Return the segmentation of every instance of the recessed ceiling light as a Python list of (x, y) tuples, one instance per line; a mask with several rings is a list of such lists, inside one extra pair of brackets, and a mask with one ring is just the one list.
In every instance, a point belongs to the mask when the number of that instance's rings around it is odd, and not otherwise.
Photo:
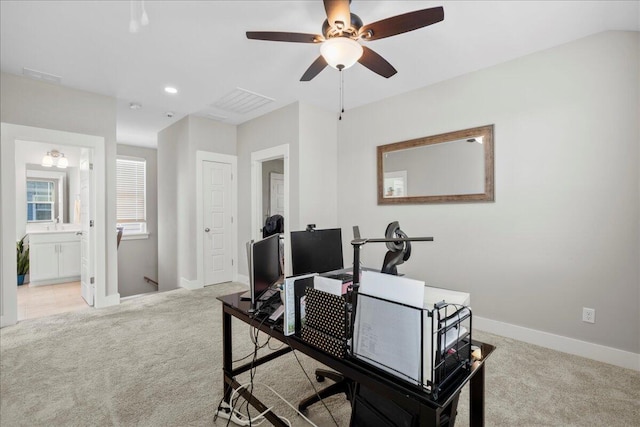
[(175, 94), (179, 91), (174, 87), (168, 86), (164, 88), (165, 92), (172, 94)]
[(137, 110), (142, 108), (141, 104), (140, 103), (132, 102), (129, 104), (129, 108), (133, 110)]

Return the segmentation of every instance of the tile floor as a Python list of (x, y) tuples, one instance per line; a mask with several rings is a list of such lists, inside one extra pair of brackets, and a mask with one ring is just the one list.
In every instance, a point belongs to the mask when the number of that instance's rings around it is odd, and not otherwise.
[(89, 307), (81, 296), (80, 281), (52, 285), (31, 287), (29, 284), (19, 286), (17, 291), (18, 309), (17, 317), (18, 321), (89, 308)]

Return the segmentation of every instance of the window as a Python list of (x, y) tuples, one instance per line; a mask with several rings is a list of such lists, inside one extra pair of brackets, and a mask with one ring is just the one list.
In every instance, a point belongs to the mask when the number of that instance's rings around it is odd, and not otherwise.
[(56, 197), (55, 190), (56, 186), (54, 181), (48, 180), (43, 180), (27, 179), (27, 222), (49, 221), (53, 221), (55, 216), (55, 203)]
[(116, 162), (117, 172), (117, 220), (118, 226), (123, 228), (123, 236), (140, 235), (146, 234), (146, 161), (142, 159), (126, 157), (119, 157)]

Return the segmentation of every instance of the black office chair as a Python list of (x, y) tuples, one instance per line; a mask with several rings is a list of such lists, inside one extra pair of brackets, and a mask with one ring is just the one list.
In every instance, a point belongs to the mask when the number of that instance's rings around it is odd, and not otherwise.
[(263, 234), (263, 238), (269, 237), (274, 234), (284, 233), (284, 216), (277, 214), (266, 218), (264, 227), (262, 229)]
[(319, 382), (323, 382), (326, 377), (335, 382), (331, 385), (304, 399), (299, 403), (298, 408), (299, 411), (305, 413), (308, 407), (317, 402), (328, 397), (341, 393), (345, 393), (347, 400), (351, 401), (355, 390), (355, 382), (336, 372), (323, 369), (317, 369), (315, 373), (316, 379)]

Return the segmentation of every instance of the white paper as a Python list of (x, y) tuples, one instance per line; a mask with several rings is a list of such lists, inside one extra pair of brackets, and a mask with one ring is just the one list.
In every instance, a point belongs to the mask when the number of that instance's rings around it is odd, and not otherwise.
[[(434, 328), (439, 327), (435, 324), (437, 319), (433, 317), (424, 316), (423, 343), (423, 349), (424, 361), (423, 369), (424, 377), (422, 381), (427, 390), (427, 380), (433, 380), (432, 375), (433, 363), (436, 359), (437, 345), (437, 338), (434, 333)], [(434, 304), (444, 301), (451, 304), (468, 305), (470, 301), (470, 294), (466, 293), (439, 288), (425, 286), (424, 308), (433, 313)], [(453, 329), (442, 337), (441, 349), (451, 344), (466, 332), (458, 329)], [(446, 312), (447, 315), (452, 315), (462, 307), (457, 307), (447, 307)], [(459, 313), (462, 318), (464, 310)], [(432, 348), (432, 339), (435, 341)], [(455, 318), (455, 323), (459, 320)], [(447, 322), (448, 326), (452, 322)]]
[(420, 357), (421, 329), (421, 310), (362, 295), (359, 295), (358, 300), (354, 333), (354, 352), (357, 358), (361, 359), (397, 376), (403, 378), (416, 384), (420, 384), (420, 366), (422, 362)]
[(424, 299), (425, 285), (423, 281), (416, 280), (403, 277), (380, 273), (369, 271), (363, 271), (361, 277), (359, 292), (365, 294), (408, 305), (422, 309), (424, 305)]
[[(470, 294), (468, 293), (433, 287), (425, 286), (424, 295), (424, 308), (433, 309), (434, 305), (439, 302), (444, 301), (448, 303), (469, 306), (470, 304)], [(452, 310), (449, 314), (453, 314), (456, 310)]]
[(341, 296), (342, 294), (342, 282), (341, 280), (320, 276), (316, 276), (314, 279), (314, 288), (321, 291), (329, 293), (334, 295)]

